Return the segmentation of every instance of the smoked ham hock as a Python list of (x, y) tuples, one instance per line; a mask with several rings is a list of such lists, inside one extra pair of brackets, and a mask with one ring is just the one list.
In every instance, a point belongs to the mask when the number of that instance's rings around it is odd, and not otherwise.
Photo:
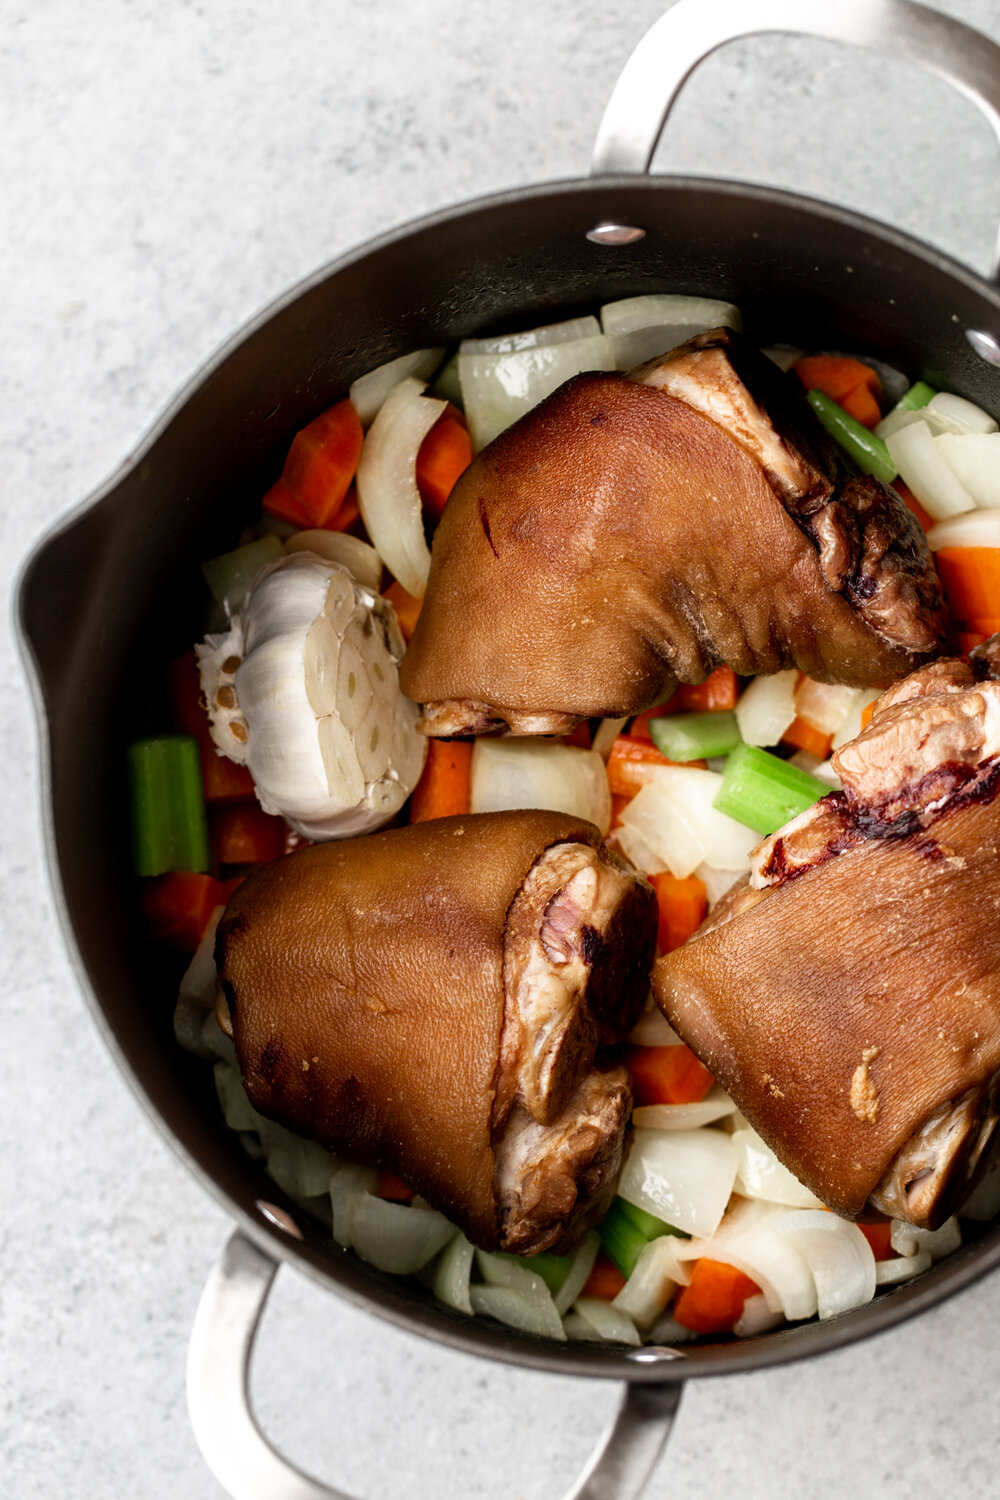
[(561, 733), (585, 716), (627, 716), (668, 698), (678, 681), (697, 683), (722, 662), (749, 676), (795, 667), (820, 680), (867, 686), (894, 682), (942, 648), (945, 617), (940, 587), (919, 525), (894, 493), (875, 479), (851, 477), (794, 383), (740, 336), (720, 328), (626, 375), (597, 373), (576, 376), (484, 449), (457, 483), (435, 535), (425, 601), (401, 670), (401, 687), (424, 708), (420, 727), (430, 735)]
[(843, 785), (755, 849), (749, 878), (728, 893), (688, 945), (656, 962), (653, 993), (669, 1019), (784, 1163), (834, 1210), (853, 1218), (867, 1206), (923, 1227), (936, 1227), (959, 1206), (983, 1163), (996, 1125), (1000, 1092), (1000, 799), (1000, 636), (965, 661), (943, 659), (910, 675), (879, 698), (868, 728), (833, 757)]
[(219, 925), (216, 953), (223, 994), (220, 1019), (232, 1033), (248, 1095), (256, 1109), (334, 1151), (393, 1169), (483, 1248), (521, 1252), (570, 1248), (607, 1208), (617, 1183), (631, 1101), (625, 1069), (595, 1065), (598, 1048), (624, 1038), (644, 1004), (655, 945), (656, 903), (652, 889), (604, 848), (593, 825), (561, 814), (535, 811), (449, 818), (306, 849), (254, 871), (237, 890)]

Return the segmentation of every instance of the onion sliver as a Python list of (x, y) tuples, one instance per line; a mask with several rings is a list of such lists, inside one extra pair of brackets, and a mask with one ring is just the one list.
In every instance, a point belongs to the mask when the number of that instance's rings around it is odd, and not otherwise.
[(601, 1337), (591, 1323), (581, 1315), (573, 1311), (568, 1311), (563, 1317), (563, 1325), (567, 1340), (577, 1341), (602, 1342)]
[(860, 694), (858, 698), (841, 727), (832, 738), (832, 749), (839, 749), (842, 745), (855, 738), (861, 733), (862, 725), (862, 715), (865, 708), (876, 701), (881, 694), (881, 689), (864, 689)]
[(458, 365), (465, 411), (474, 447), (478, 451), (572, 376), (585, 371), (614, 369), (614, 358), (608, 341), (601, 333), (563, 343), (547, 344), (503, 354), (460, 353)]
[(636, 1346), (640, 1345), (642, 1341), (635, 1324), (627, 1314), (615, 1306), (599, 1298), (580, 1298), (574, 1305), (574, 1311), (594, 1328), (602, 1340)]
[(642, 1251), (625, 1286), (612, 1302), (614, 1308), (626, 1314), (639, 1329), (648, 1330), (667, 1306), (677, 1285), (689, 1281), (688, 1265), (678, 1261), (675, 1236), (661, 1235), (649, 1242)]
[(860, 690), (844, 686), (818, 682), (805, 676), (794, 690), (794, 704), (797, 715), (813, 727), (825, 734), (833, 735), (842, 725), (858, 698)]
[(782, 1164), (771, 1149), (750, 1126), (733, 1131), (731, 1138), (738, 1160), (736, 1190), (746, 1196), (798, 1208), (821, 1209), (823, 1203)]
[(442, 362), (446, 351), (443, 346), (413, 351), (377, 367), (353, 382), (349, 389), (349, 397), (363, 425), (370, 425), (394, 388), (403, 380), (411, 376), (425, 383)]
[(920, 420), (890, 435), (886, 441), (893, 462), (897, 467), (900, 476), (921, 504), (936, 521), (973, 508), (975, 502), (941, 453), (926, 421)]
[(958, 433), (981, 434), (997, 433), (998, 422), (981, 408), (964, 398), (948, 392), (938, 392), (923, 410), (925, 414), (947, 424), (947, 430)]
[(647, 1046), (667, 1046), (680, 1044), (682, 1040), (670, 1025), (663, 1013), (650, 995), (645, 1009), (629, 1036), (628, 1040), (632, 1045)]
[(335, 1172), (330, 1183), (330, 1191), (333, 1221), (333, 1238), (345, 1249), (351, 1248), (351, 1210), (354, 1198), (365, 1193), (374, 1193), (379, 1176), (375, 1169), (351, 1163), (344, 1163)]
[(712, 1235), (723, 1217), (736, 1177), (736, 1155), (729, 1136), (718, 1130), (700, 1129), (670, 1132), (637, 1128), (623, 1169), (618, 1191), (621, 1197), (683, 1232), (704, 1237)]
[(722, 775), (695, 767), (655, 767), (655, 775), (624, 808), (621, 815), (623, 825), (636, 833), (655, 855), (663, 861), (677, 879), (687, 877), (701, 864), (727, 870), (748, 868), (749, 851), (759, 842), (759, 836), (712, 806), (722, 786)]
[(211, 1009), (215, 1004), (218, 981), (214, 950), (217, 926), (225, 908), (220, 905), (213, 909), (207, 926), (193, 957), (180, 982), (179, 996), (194, 1001), (203, 1011)]
[(910, 1257), (898, 1257), (876, 1262), (875, 1271), (877, 1287), (894, 1285), (912, 1279), (929, 1269), (934, 1262), (930, 1252), (924, 1251)]
[[(703, 1100), (689, 1104), (640, 1106), (633, 1111), (632, 1122), (635, 1127), (673, 1131), (701, 1128), (735, 1113), (735, 1104), (722, 1088), (716, 1083)], [(660, 1043), (645, 1043), (642, 1045), (664, 1045)]]
[(772, 1234), (786, 1238), (802, 1256), (812, 1272), (816, 1288), (818, 1316), (822, 1320), (868, 1303), (875, 1295), (875, 1260), (869, 1243), (857, 1225), (824, 1210), (808, 1209), (779, 1215), (767, 1222), (767, 1228)]
[(736, 883), (745, 878), (746, 869), (713, 869), (705, 863), (697, 867), (694, 873), (702, 881), (706, 888), (707, 905), (710, 913), (721, 897)]
[(595, 751), (528, 738), (493, 739), (481, 738), (474, 741), (471, 764), (470, 809), (473, 813), (542, 808), (582, 817), (596, 824), (603, 836), (608, 833), (611, 820), (611, 799), (604, 762)]
[(786, 1236), (772, 1232), (771, 1223), (776, 1217), (785, 1217), (785, 1211), (763, 1203), (737, 1198), (727, 1212), (716, 1233), (710, 1238), (693, 1239), (680, 1247), (678, 1253), (681, 1258), (694, 1260), (704, 1257), (735, 1266), (759, 1285), (771, 1312), (779, 1312), (791, 1322), (813, 1317), (818, 1307), (815, 1282), (807, 1262)]
[(782, 1320), (781, 1312), (771, 1312), (764, 1294), (758, 1294), (750, 1297), (745, 1301), (741, 1315), (734, 1326), (733, 1331), (737, 1337), (746, 1338), (755, 1337), (776, 1327)]
[(413, 1274), (427, 1264), (455, 1234), (455, 1227), (436, 1210), (388, 1201), (368, 1192), (360, 1192), (351, 1196), (347, 1207), (348, 1229), (353, 1248), (362, 1259), (385, 1272), (398, 1275)]
[(424, 382), (408, 377), (393, 388), (365, 437), (356, 478), (360, 512), (373, 544), (390, 571), (406, 591), (419, 598), (423, 595), (431, 557), (424, 536), (421, 501), (416, 481), (416, 460), (422, 441), (445, 409), (447, 402), (423, 396)]
[(551, 1294), (547, 1284), (538, 1272), (531, 1270), (529, 1260), (505, 1254), (476, 1250), (476, 1264), (485, 1282), (490, 1285), (515, 1289), (528, 1295), (549, 1298)]
[(761, 349), (762, 353), (785, 373), (791, 370), (805, 352), (802, 348), (787, 346), (769, 346)]
[(650, 847), (635, 830), (624, 824), (619, 824), (614, 833), (615, 842), (623, 855), (636, 869), (647, 875), (661, 874), (668, 869), (667, 862), (654, 853)]
[(445, 1247), (435, 1270), (433, 1289), (435, 1296), (446, 1305), (468, 1315), (474, 1314), (469, 1291), (475, 1249), (464, 1235), (457, 1231), (454, 1237)]
[(937, 523), (927, 534), (927, 542), (932, 552), (947, 548), (977, 547), (990, 548), (1000, 548), (1000, 509), (976, 509)]
[(755, 678), (741, 695), (735, 709), (738, 726), (744, 742), (759, 747), (775, 745), (796, 716), (795, 691), (799, 673), (794, 670), (787, 670), (765, 677)]
[(345, 567), (357, 581), (377, 593), (380, 586), (382, 571), (382, 562), (375, 548), (355, 537), (343, 532), (314, 529), (294, 533), (285, 543), (285, 554), (300, 551), (311, 552), (326, 560)]
[(980, 509), (990, 509), (1000, 506), (1000, 433), (995, 432), (988, 434), (967, 433), (962, 435), (944, 434), (934, 440), (940, 454)]
[(627, 723), (627, 718), (612, 719), (606, 718), (601, 720), (594, 734), (591, 747), (606, 763), (614, 742)]
[(550, 1296), (546, 1299), (508, 1287), (492, 1285), (473, 1285), (470, 1289), (470, 1298), (473, 1309), (476, 1313), (490, 1316), (502, 1323), (520, 1330), (565, 1342), (567, 1334)]
[(596, 317), (589, 315), (583, 317), (545, 325), (524, 331), (480, 338), (467, 338), (460, 343), (459, 355), (488, 354), (507, 354), (529, 349), (565, 343), (600, 335), (602, 329)]
[(714, 299), (671, 294), (649, 294), (608, 303), (600, 309), (602, 327), (610, 342), (618, 370), (627, 370), (674, 349), (699, 333), (721, 326), (727, 326), (739, 330), (742, 326), (739, 310), (734, 305)]
[(929, 1252), (935, 1261), (959, 1248), (963, 1242), (957, 1218), (952, 1216), (936, 1230), (921, 1229), (907, 1222), (892, 1219), (890, 1229), (890, 1243), (900, 1256), (910, 1257), (922, 1252)]
[(560, 1316), (566, 1314), (581, 1292), (589, 1277), (600, 1248), (600, 1241), (596, 1232), (590, 1231), (584, 1239), (573, 1255), (563, 1283), (553, 1297), (555, 1307)]

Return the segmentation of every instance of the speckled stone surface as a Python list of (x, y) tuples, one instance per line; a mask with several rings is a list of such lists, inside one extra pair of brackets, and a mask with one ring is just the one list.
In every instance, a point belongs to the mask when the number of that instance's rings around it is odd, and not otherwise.
[[(50, 0), (33, 6), (6, 0), (0, 27), (0, 175), (5, 213), (0, 245), (0, 440), (3, 481), (1, 575), (7, 592), (30, 543), (121, 463), (191, 371), (244, 320), (331, 256), (421, 212), (498, 188), (584, 173), (601, 109), (627, 52), (663, 6), (656, 0), (616, 8), (593, 0), (469, 0), (216, 1)], [(66, 962), (42, 864), (36, 741), (17, 652), (8, 632), (0, 642), (0, 731), (4, 763), (0, 916), (5, 976), (0, 1074), (0, 1493), (15, 1500), (216, 1500), (222, 1491), (203, 1465), (188, 1427), (183, 1388), (186, 1342), (204, 1275), (227, 1235), (227, 1220), (156, 1134), (107, 1055)], [(259, 1342), (252, 1383), (264, 1426), (299, 1463), (361, 1497), (552, 1497), (567, 1487), (612, 1405), (612, 1387), (532, 1375), (459, 1357), (378, 1324), (287, 1271), (279, 1277)], [(997, 1494), (1000, 1282), (996, 1276), (899, 1331), (815, 1363), (691, 1386), (649, 1495), (722, 1497), (985, 1496)], [(707, 63), (683, 98), (658, 157), (658, 165), (785, 184), (883, 217), (984, 269), (997, 222), (1000, 164), (989, 130), (969, 104), (911, 68), (813, 42), (767, 38), (734, 46)], [(998, 0), (947, 0), (940, 7), (1000, 37)]]

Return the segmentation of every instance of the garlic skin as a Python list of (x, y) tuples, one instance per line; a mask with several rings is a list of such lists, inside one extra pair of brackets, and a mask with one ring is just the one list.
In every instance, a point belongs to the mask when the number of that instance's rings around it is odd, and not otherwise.
[(301, 836), (317, 841), (354, 836), (373, 831), (389, 821), (412, 791), (424, 764), (427, 743), (415, 728), (419, 709), (398, 691), (398, 665), (405, 647), (391, 606), (344, 567), (307, 551), (295, 551), (259, 572), (228, 632), (209, 636), (196, 650), (214, 741), (222, 753), (249, 767), (263, 810), (283, 816)]

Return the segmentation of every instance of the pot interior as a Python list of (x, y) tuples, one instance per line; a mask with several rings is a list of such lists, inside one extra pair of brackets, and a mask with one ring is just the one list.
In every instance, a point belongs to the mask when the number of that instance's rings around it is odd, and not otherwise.
[[(83, 983), (110, 1046), (147, 1107), (186, 1160), (255, 1238), (359, 1304), (410, 1329), (466, 1350), (569, 1373), (657, 1380), (756, 1367), (828, 1349), (879, 1329), (939, 1300), (1000, 1261), (1000, 1230), (991, 1228), (940, 1267), (852, 1314), (747, 1340), (688, 1349), (684, 1358), (660, 1365), (630, 1365), (620, 1350), (592, 1345), (556, 1345), (448, 1312), (419, 1287), (365, 1267), (285, 1199), (222, 1123), (210, 1067), (177, 1048), (170, 1021), (183, 959), (171, 966), (137, 921), (124, 787), (124, 746), (136, 735), (163, 724), (162, 667), (201, 635), (205, 596), (198, 563), (231, 547), (277, 476), (293, 432), (345, 393), (356, 375), (413, 348), (593, 310), (598, 302), (656, 290), (726, 297), (741, 307), (747, 331), (760, 342), (864, 350), (1000, 413), (1000, 374), (973, 354), (964, 332), (977, 327), (1000, 337), (1000, 298), (983, 281), (935, 253), (855, 216), (775, 192), (695, 179), (607, 179), (529, 189), (434, 217), (349, 256), (288, 297), (227, 348), (181, 397), (125, 471), (35, 554), (22, 580), (19, 617), (37, 675), (48, 740), (50, 846), (62, 910)], [(629, 246), (595, 246), (585, 231), (607, 219), (642, 226), (646, 236)], [(282, 1205), (302, 1227), (301, 1243), (273, 1226), (258, 1207), (261, 1200)]]

